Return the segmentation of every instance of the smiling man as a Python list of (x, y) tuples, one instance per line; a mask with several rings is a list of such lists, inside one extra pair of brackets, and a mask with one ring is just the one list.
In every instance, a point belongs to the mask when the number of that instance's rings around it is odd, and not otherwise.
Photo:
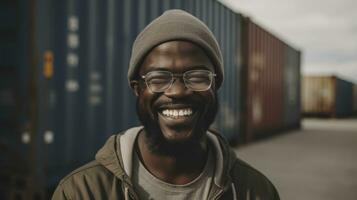
[(139, 34), (134, 43), (128, 73), (129, 83), (137, 98), (137, 110), (138, 116), (143, 126), (129, 129), (117, 135), (112, 136), (97, 154), (95, 160), (76, 170), (62, 180), (53, 195), (53, 199), (190, 199), (246, 199), (275, 200), (279, 198), (275, 188), (268, 179), (256, 170), (238, 159), (221, 136), (208, 129), (214, 120), (218, 107), (217, 91), (223, 82), (223, 62), (219, 45), (211, 32), (204, 23), (186, 12), (179, 10), (169, 10), (152, 22)]

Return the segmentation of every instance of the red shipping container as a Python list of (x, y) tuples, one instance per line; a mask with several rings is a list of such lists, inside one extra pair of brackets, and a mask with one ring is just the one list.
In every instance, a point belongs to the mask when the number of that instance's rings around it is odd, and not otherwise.
[(243, 41), (245, 42), (244, 47), (245, 57), (242, 73), (242, 97), (243, 101), (242, 108), (242, 127), (245, 134), (243, 139), (245, 143), (254, 139), (266, 136), (272, 132), (282, 128), (283, 124), (284, 101), (283, 96), (283, 77), (284, 55), (284, 50), (285, 44), (270, 33), (253, 22), (248, 18), (246, 18), (243, 23), (244, 28)]

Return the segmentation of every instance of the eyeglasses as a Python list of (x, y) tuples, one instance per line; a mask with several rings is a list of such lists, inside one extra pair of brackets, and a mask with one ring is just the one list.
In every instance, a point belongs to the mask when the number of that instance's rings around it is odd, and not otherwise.
[(213, 78), (217, 75), (207, 70), (190, 70), (180, 74), (174, 74), (168, 71), (156, 71), (148, 72), (146, 75), (140, 76), (145, 80), (146, 84), (150, 91), (154, 93), (158, 93), (163, 92), (171, 87), (174, 81), (174, 77), (178, 78), (182, 76), (185, 86), (189, 89), (193, 91), (205, 91), (211, 88)]

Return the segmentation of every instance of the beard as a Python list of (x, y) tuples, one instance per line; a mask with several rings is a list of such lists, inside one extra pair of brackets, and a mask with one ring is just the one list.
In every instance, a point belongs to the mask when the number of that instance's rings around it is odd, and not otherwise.
[(152, 103), (149, 110), (140, 104), (139, 98), (137, 98), (136, 105), (137, 114), (140, 121), (144, 127), (148, 141), (148, 146), (150, 151), (158, 155), (174, 155), (178, 156), (180, 155), (184, 156), (192, 153), (192, 148), (200, 148), (202, 140), (201, 139), (204, 135), (210, 126), (213, 122), (217, 114), (219, 105), (217, 96), (217, 92), (214, 92), (214, 100), (209, 102), (203, 106), (199, 109), (200, 115), (192, 131), (195, 132), (191, 138), (187, 140), (181, 141), (173, 141), (167, 140), (164, 136), (160, 127), (159, 122), (157, 110), (153, 108)]

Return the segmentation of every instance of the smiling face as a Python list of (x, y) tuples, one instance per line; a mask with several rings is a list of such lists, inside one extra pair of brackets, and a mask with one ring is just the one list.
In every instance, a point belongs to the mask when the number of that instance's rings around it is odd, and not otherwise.
[[(163, 92), (157, 93), (152, 93), (146, 85), (144, 80), (138, 82), (137, 87), (134, 86), (135, 91), (138, 98), (137, 103), (138, 114), (141, 121), (145, 128), (147, 135), (153, 144), (154, 148), (159, 148), (165, 146), (169, 147), (176, 144), (186, 144), (194, 142), (200, 142), (209, 126), (213, 121), (217, 111), (217, 103), (214, 79), (210, 89), (198, 92), (186, 88), (182, 78), (176, 78), (171, 87)], [(187, 71), (199, 69), (208, 70), (214, 73), (214, 68), (210, 60), (201, 48), (192, 43), (183, 41), (170, 41), (162, 44), (154, 48), (144, 59), (139, 71), (139, 77), (153, 71), (168, 71), (177, 74), (181, 74)]]

